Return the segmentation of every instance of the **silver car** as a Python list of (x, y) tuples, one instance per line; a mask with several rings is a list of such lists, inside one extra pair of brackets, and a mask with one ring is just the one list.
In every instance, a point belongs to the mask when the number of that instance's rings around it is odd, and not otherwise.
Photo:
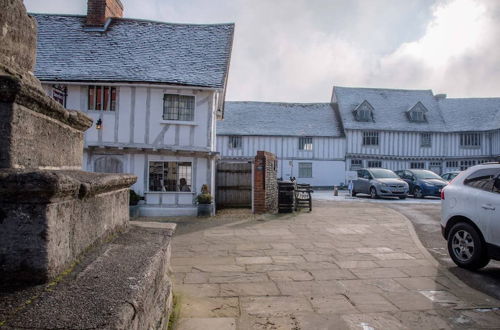
[(405, 199), (409, 192), (409, 188), (408, 184), (392, 171), (387, 169), (377, 168), (358, 169), (358, 179), (353, 180), (352, 190), (351, 192), (352, 196), (356, 196), (359, 193), (369, 194), (374, 199), (380, 197), (398, 197), (401, 199)]

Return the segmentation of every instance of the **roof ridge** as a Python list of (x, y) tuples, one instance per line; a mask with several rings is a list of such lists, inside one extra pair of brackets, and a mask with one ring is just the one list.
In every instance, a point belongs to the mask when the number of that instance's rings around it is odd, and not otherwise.
[(311, 102), (313, 103), (306, 102), (282, 102), (276, 101), (272, 102), (264, 101), (226, 101), (226, 103), (233, 104), (239, 103), (242, 104), (260, 104), (279, 105), (277, 104), (284, 105), (328, 105), (332, 103), (328, 102)]
[[(167, 22), (155, 20), (147, 19), (136, 18), (126, 17), (113, 17), (112, 20), (115, 21), (129, 21), (140, 22), (151, 23), (171, 25), (182, 26), (235, 26), (235, 22), (219, 23), (187, 23)], [(85, 18), (87, 15), (77, 14), (64, 14), (42, 13), (29, 13), (29, 15), (47, 16), (60, 17), (74, 17)]]
[(416, 92), (431, 92), (434, 96), (432, 89), (405, 89), (389, 88), (385, 88), (365, 87), (353, 87), (337, 86), (333, 86), (335, 90), (337, 88), (344, 89), (348, 89), (367, 90), (388, 91), (397, 91)]

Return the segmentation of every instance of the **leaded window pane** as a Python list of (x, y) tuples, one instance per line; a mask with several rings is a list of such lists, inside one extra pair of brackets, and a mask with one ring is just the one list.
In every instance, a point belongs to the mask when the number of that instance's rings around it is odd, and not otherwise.
[(312, 151), (313, 149), (313, 141), (312, 137), (300, 137), (299, 140), (299, 150)]
[(180, 191), (187, 192), (191, 191), (192, 177), (192, 164), (189, 162), (149, 162), (149, 191), (167, 192), (172, 191)]
[(165, 120), (194, 121), (194, 103), (195, 97), (193, 96), (182, 95), (172, 94), (164, 94), (164, 100), (163, 119)]

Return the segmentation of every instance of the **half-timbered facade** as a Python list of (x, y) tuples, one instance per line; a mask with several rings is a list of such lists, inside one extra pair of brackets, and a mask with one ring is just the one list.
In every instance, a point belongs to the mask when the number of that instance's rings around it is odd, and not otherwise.
[(218, 122), (217, 131), (217, 148), (223, 159), (240, 160), (251, 160), (260, 149), (274, 153), (278, 160), (278, 176), (287, 179), (293, 176), (303, 183), (308, 183), (315, 186), (329, 186), (338, 185), (345, 180), (344, 166), (345, 148), (345, 140), (338, 116), (329, 103), (310, 104), (290, 103), (246, 102), (226, 102), (224, 120)]
[(121, 5), (120, 0), (89, 0), (89, 12), (87, 16), (52, 15), (33, 14), (38, 23), (38, 48), (36, 74), (49, 94), (69, 108), (83, 111), (93, 119), (95, 125), (85, 133), (84, 166), (86, 170), (100, 172), (123, 172), (136, 174), (138, 181), (132, 188), (140, 195), (144, 196), (146, 205), (141, 208), (141, 214), (152, 216), (195, 214), (194, 198), (204, 184), (208, 184), (214, 196), (215, 161), (217, 157), (215, 131), (217, 118), (222, 118), (226, 83), (234, 29), (233, 24), (201, 25), (176, 24), (121, 18), (121, 12), (92, 24), (91, 3), (102, 6)]
[[(485, 99), (449, 99), (444, 95), (434, 95), (431, 90), (408, 90), (334, 87), (332, 99), (333, 106), (340, 113), (346, 137), (346, 171), (353, 171), (361, 167), (381, 167), (397, 170), (408, 168), (418, 168), (429, 169), (439, 174), (448, 171), (465, 169), (470, 166), (492, 160), (500, 154), (497, 146), (500, 142), (498, 131), (500, 127), (500, 99), (495, 98)], [(361, 117), (359, 114), (360, 109), (366, 109), (370, 113)]]
[(428, 169), (440, 174), (448, 171), (465, 169), (473, 165), (493, 160), (500, 156), (500, 98), (450, 99), (443, 95), (434, 95), (431, 90), (411, 90), (334, 87), (331, 104), (310, 104), (243, 102), (227, 102), (225, 120), (218, 124), (217, 149), (225, 159), (249, 159), (259, 150), (266, 150), (277, 154), (279, 161), (278, 169), (279, 175), (286, 179), (291, 176), (295, 177), (301, 182), (319, 186), (331, 186), (346, 182), (355, 175), (356, 170), (363, 167), (381, 167), (397, 170), (409, 168)]

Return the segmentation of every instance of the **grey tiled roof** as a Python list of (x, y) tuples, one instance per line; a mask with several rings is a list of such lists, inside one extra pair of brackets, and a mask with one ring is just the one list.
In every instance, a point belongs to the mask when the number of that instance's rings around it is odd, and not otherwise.
[(86, 81), (146, 82), (224, 88), (231, 53), (234, 24), (197, 25), (165, 23), (124, 18), (112, 20), (106, 32), (90, 32), (84, 30), (85, 16), (32, 14), (38, 22), (38, 49), (35, 75), (41, 80)]
[(225, 107), (225, 119), (217, 122), (217, 135), (248, 135), (271, 136), (317, 136), (336, 137), (343, 136), (343, 131), (337, 114), (332, 107), (330, 103), (315, 103), (311, 104), (291, 103), (251, 102), (226, 102)]
[(453, 131), (482, 131), (500, 129), (500, 98), (451, 98), (438, 101), (441, 110), (446, 120), (448, 130)]
[[(439, 108), (438, 103), (431, 90), (410, 90), (388, 89), (364, 88), (334, 87), (334, 100), (336, 100), (342, 120), (345, 129), (362, 129), (385, 130), (410, 131), (441, 131), (446, 130), (446, 126), (445, 121)], [(364, 122), (356, 121), (353, 110), (365, 100), (371, 104), (373, 108), (373, 121), (369, 122)], [(427, 122), (410, 122), (406, 112), (420, 101), (428, 111), (426, 115)]]

